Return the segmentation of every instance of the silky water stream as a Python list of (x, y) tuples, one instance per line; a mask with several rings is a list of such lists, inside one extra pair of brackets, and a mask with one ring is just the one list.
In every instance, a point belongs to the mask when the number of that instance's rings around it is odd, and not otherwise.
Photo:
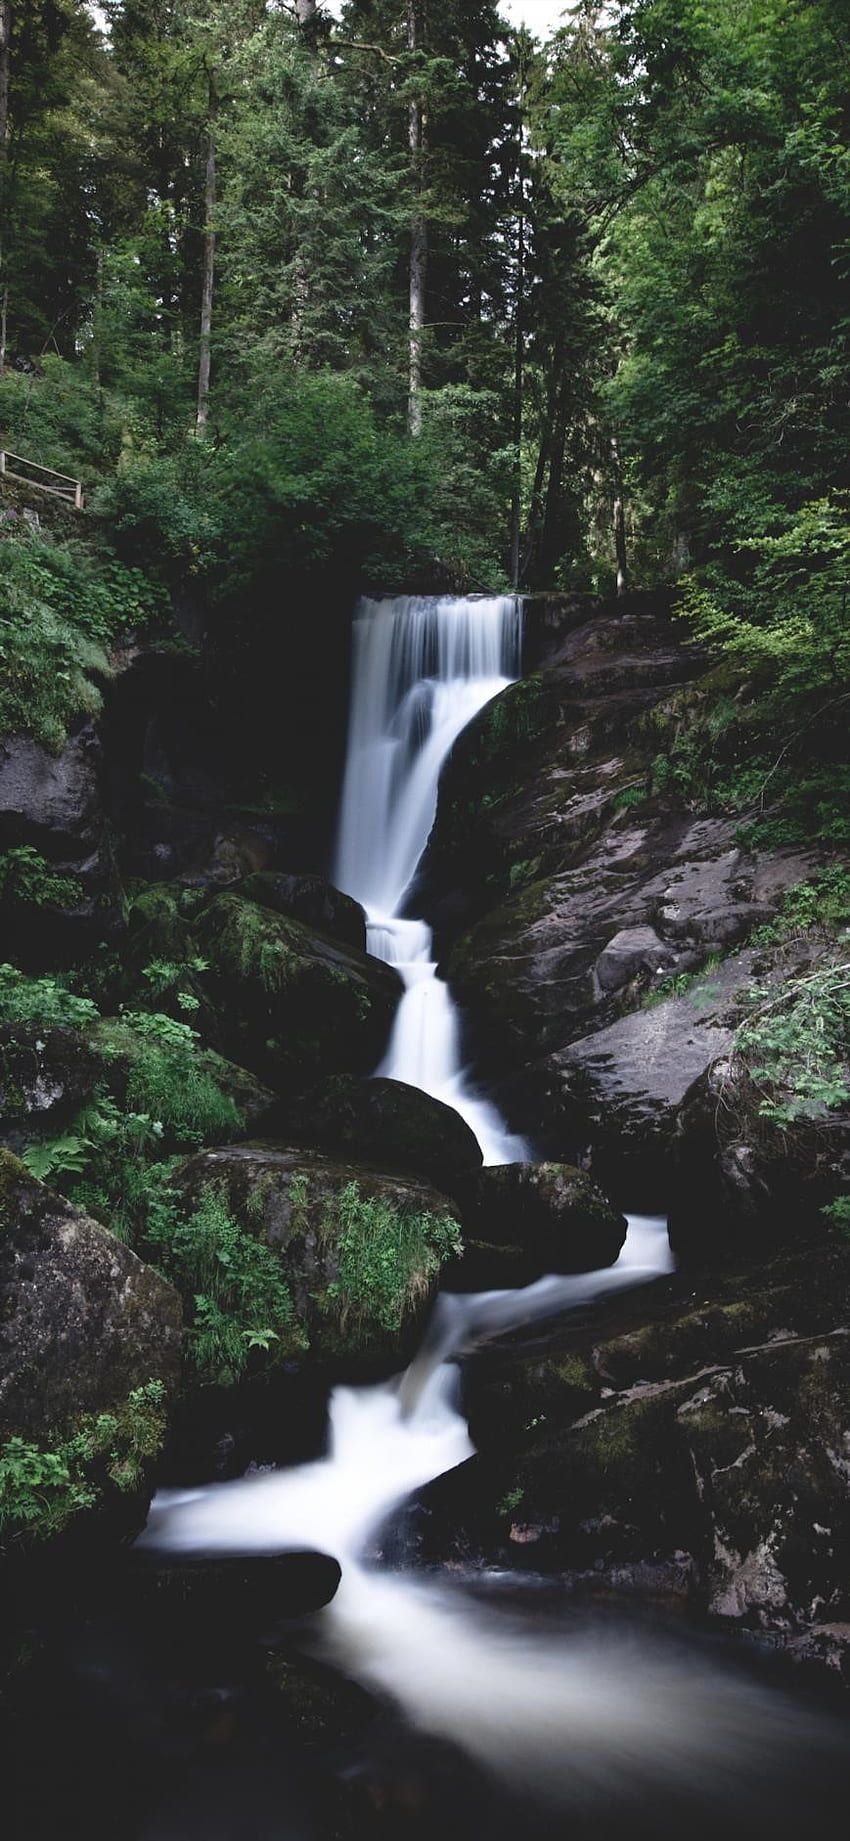
[[(175, 1553), (269, 1552), (314, 1545), (334, 1553), (343, 1566), (340, 1591), (304, 1637), (308, 1652), (399, 1709), (408, 1728), (461, 1755), (476, 1776), (471, 1804), (426, 1799), (425, 1827), (415, 1828), (420, 1799), (400, 1796), (380, 1833), (446, 1832), (482, 1818), (489, 1832), (628, 1836), (712, 1832), (718, 1821), (735, 1836), (788, 1834), (812, 1813), (812, 1769), (824, 1788), (834, 1774), (835, 1736), (824, 1721), (745, 1672), (706, 1642), (599, 1612), (581, 1615), (563, 1596), (557, 1608), (493, 1576), (471, 1582), (380, 1568), (381, 1531), (413, 1493), (473, 1454), (460, 1406), (457, 1358), (493, 1336), (660, 1278), (672, 1269), (664, 1221), (637, 1217), (615, 1267), (575, 1277), (546, 1279), (521, 1291), (440, 1298), (425, 1346), (406, 1377), (368, 1388), (339, 1387), (333, 1394), (329, 1454), (319, 1462), (197, 1490), (159, 1495), (142, 1544)], [(405, 988), (381, 1073), (417, 1085), (455, 1107), (477, 1133), (487, 1163), (522, 1160), (529, 1154), (463, 1070), (459, 1021), (450, 993), (437, 974), (428, 924), (406, 910), (434, 817), (440, 771), (460, 730), (520, 672), (520, 604), (505, 598), (404, 598), (362, 602), (356, 618), (351, 721), (335, 880), (366, 907), (371, 951), (398, 966)]]
[[(460, 1400), (458, 1361), (497, 1335), (540, 1335), (526, 1326), (576, 1309), (601, 1311), (612, 1294), (665, 1278), (672, 1268), (664, 1221), (633, 1216), (621, 1257), (609, 1270), (542, 1280), (524, 1290), (440, 1298), (423, 1347), (407, 1375), (372, 1387), (337, 1387), (331, 1401), (328, 1456), (309, 1464), (157, 1495), (139, 1549), (167, 1569), (172, 1555), (268, 1555), (315, 1546), (340, 1560), (343, 1579), (332, 1603), (285, 1637), (286, 1668), (295, 1669), (297, 1718), (286, 1718), (262, 1664), (250, 1673), (257, 1632), (246, 1632), (245, 1655), (222, 1654), (220, 1630), (174, 1635), (126, 1638), (113, 1618), (86, 1628), (49, 1656), (49, 1691), (22, 1720), (9, 1782), (22, 1810), (14, 1837), (85, 1833), (95, 1841), (357, 1841), (363, 1836), (533, 1838), (609, 1841), (712, 1837), (721, 1823), (725, 1841), (792, 1841), (802, 1824), (824, 1833), (833, 1795), (847, 1808), (850, 1773), (842, 1756), (846, 1725), (696, 1631), (595, 1603), (583, 1610), (557, 1583), (507, 1575), (404, 1570), (398, 1532), (408, 1498), (473, 1455)], [(429, 927), (406, 910), (433, 820), (441, 767), (463, 727), (520, 672), (520, 609), (514, 598), (391, 598), (361, 603), (356, 620), (352, 710), (335, 879), (367, 908), (371, 951), (399, 966), (405, 989), (381, 1073), (418, 1085), (456, 1108), (476, 1132), (487, 1162), (521, 1161), (529, 1154), (464, 1070), (459, 1019), (449, 991), (437, 974)], [(322, 1742), (301, 1744), (313, 1670), (333, 1711)], [(380, 1715), (351, 1736), (348, 1696), (364, 1692)], [(186, 1709), (197, 1701), (202, 1734), (196, 1745), (185, 1742)]]

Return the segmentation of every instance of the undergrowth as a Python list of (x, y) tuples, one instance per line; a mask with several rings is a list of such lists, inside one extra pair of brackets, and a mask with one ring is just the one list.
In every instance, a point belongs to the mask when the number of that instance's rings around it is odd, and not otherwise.
[(322, 1230), (325, 1236), (333, 1236), (338, 1260), (337, 1276), (327, 1288), (327, 1298), (334, 1306), (341, 1327), (355, 1343), (362, 1338), (367, 1326), (376, 1323), (389, 1334), (395, 1335), (402, 1329), (406, 1316), (429, 1290), (445, 1259), (460, 1254), (462, 1247), (459, 1224), (448, 1214), (406, 1211), (384, 1196), (362, 1197), (356, 1182), (349, 1183), (328, 1203)]
[(128, 1393), (127, 1399), (110, 1411), (83, 1417), (74, 1432), (54, 1445), (14, 1436), (0, 1446), (0, 1545), (29, 1538), (41, 1539), (58, 1534), (77, 1513), (95, 1506), (107, 1482), (126, 1493), (140, 1484), (146, 1464), (159, 1452), (165, 1435), (165, 1391), (161, 1380), (152, 1380)]

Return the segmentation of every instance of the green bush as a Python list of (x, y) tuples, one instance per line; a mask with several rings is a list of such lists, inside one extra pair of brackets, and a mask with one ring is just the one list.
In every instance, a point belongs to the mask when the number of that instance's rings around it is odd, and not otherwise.
[(71, 907), (82, 899), (82, 886), (76, 876), (57, 873), (32, 846), (18, 846), (0, 856), (0, 902), (9, 901), (20, 902), (38, 907), (55, 908)]
[(0, 734), (29, 733), (53, 751), (60, 752), (70, 727), (80, 718), (97, 714), (102, 704), (98, 682), (109, 676), (108, 646), (119, 633), (148, 625), (163, 613), (161, 594), (139, 569), (128, 569), (114, 557), (101, 555), (78, 540), (51, 537), (47, 532), (25, 531), (0, 541)]
[(388, 1334), (397, 1335), (412, 1307), (428, 1292), (444, 1261), (463, 1251), (459, 1225), (449, 1214), (405, 1211), (384, 1196), (362, 1197), (356, 1182), (350, 1182), (328, 1206), (323, 1231), (333, 1237), (338, 1257), (338, 1273), (326, 1292), (348, 1337), (355, 1341), (368, 1324), (378, 1323)]

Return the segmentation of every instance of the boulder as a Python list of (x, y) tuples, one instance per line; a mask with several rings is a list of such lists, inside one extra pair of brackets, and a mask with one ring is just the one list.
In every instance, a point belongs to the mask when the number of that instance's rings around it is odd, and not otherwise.
[(16, 1149), (69, 1123), (99, 1088), (120, 1102), (161, 1120), (167, 1144), (199, 1133), (209, 1142), (255, 1130), (270, 1119), (277, 1097), (253, 1075), (213, 1051), (189, 1045), (188, 1049), (159, 1037), (148, 1038), (119, 1018), (103, 1018), (78, 1028), (11, 1023), (0, 1027), (0, 1141)]
[(404, 1365), (416, 1348), (445, 1263), (457, 1248), (460, 1234), (448, 1199), (425, 1183), (353, 1164), (335, 1162), (307, 1150), (251, 1143), (204, 1151), (184, 1164), (173, 1179), (190, 1199), (211, 1186), (222, 1191), (239, 1224), (278, 1252), (291, 1292), (297, 1320), (313, 1359), (331, 1361), (336, 1371), (360, 1373), (374, 1364), (381, 1371)]
[(783, 1241), (822, 1240), (831, 1232), (822, 1208), (850, 1190), (850, 1106), (837, 1106), (819, 1118), (801, 1117), (779, 1130), (763, 1121), (758, 1110), (762, 1094), (750, 1084), (747, 1071), (736, 1058), (722, 1057), (704, 1071), (685, 1094), (678, 1111), (671, 1148), (670, 1241), (680, 1259), (689, 1264), (725, 1263), (748, 1254), (765, 1255)]
[(181, 1314), (179, 1299), (172, 1287), (99, 1224), (34, 1180), (9, 1152), (0, 1152), (0, 1419), (4, 1438), (50, 1439), (73, 1429), (83, 1415), (111, 1410), (124, 1403), (133, 1390), (155, 1380), (171, 1393), (179, 1375)]
[(486, 1284), (488, 1271), (499, 1284), (499, 1275), (514, 1274), (506, 1283), (526, 1283), (547, 1273), (575, 1273), (607, 1266), (616, 1261), (626, 1236), (626, 1218), (615, 1210), (582, 1170), (558, 1163), (527, 1163), (484, 1167), (464, 1183), (461, 1192), (466, 1251), (458, 1273), (465, 1285), (472, 1274)]
[(247, 877), (242, 886), (242, 893), (250, 899), (323, 932), (361, 952), (365, 952), (367, 946), (365, 913), (359, 903), (318, 875), (293, 875), (269, 871), (259, 871)]
[(653, 980), (676, 963), (676, 953), (663, 942), (654, 928), (646, 926), (621, 929), (607, 944), (595, 962), (594, 975), (601, 992), (606, 993), (620, 990), (640, 975)]
[(423, 1491), (406, 1520), (408, 1547), (422, 1559), (462, 1560), (567, 1574), (576, 1589), (684, 1598), (727, 1628), (744, 1628), (798, 1652), (836, 1662), (829, 1634), (850, 1618), (850, 1489), (846, 1453), (850, 1440), (850, 1249), (834, 1243), (775, 1258), (770, 1265), (695, 1282), (677, 1277), (548, 1331), (515, 1335), (464, 1362), (464, 1400), (479, 1455)]
[(70, 1119), (91, 1097), (104, 1069), (97, 1051), (80, 1030), (62, 1026), (40, 1027), (34, 1024), (7, 1024), (0, 1026), (0, 1142), (27, 1142), (42, 1129), (54, 1131), (59, 1123)]
[(285, 1091), (306, 1091), (321, 1074), (367, 1073), (377, 1064), (386, 1042), (402, 988), (394, 969), (319, 931), (234, 893), (217, 895), (198, 919), (197, 934), (201, 952), (212, 964), (204, 983), (219, 1018), (222, 1040), (227, 1052)]
[(27, 736), (7, 737), (0, 744), (0, 849), (30, 843), (50, 860), (87, 858), (99, 842), (104, 821), (100, 793), (101, 750), (93, 725), (87, 725), (69, 738), (58, 757), (51, 754), (42, 744)]
[(312, 1092), (305, 1101), (286, 1110), (286, 1124), (293, 1137), (329, 1153), (422, 1177), (447, 1194), (458, 1194), (465, 1179), (482, 1166), (482, 1152), (474, 1134), (454, 1108), (405, 1083), (383, 1077), (360, 1081), (341, 1077)]

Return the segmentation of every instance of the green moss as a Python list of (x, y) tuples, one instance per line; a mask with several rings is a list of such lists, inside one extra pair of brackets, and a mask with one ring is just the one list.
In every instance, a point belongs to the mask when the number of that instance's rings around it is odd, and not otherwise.
[(216, 902), (218, 925), (212, 950), (215, 959), (222, 969), (232, 972), (242, 979), (258, 978), (267, 991), (279, 991), (298, 970), (303, 954), (304, 936), (297, 924), (241, 898), (223, 895)]

